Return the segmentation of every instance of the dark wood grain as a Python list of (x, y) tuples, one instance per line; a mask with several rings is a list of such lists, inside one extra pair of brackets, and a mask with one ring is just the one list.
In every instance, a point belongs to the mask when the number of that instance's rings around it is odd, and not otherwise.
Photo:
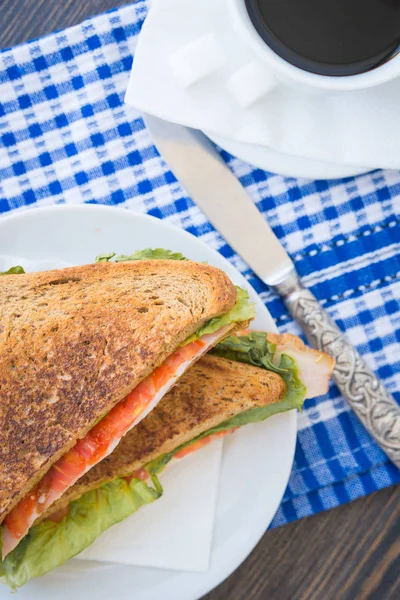
[(28, 40), (39, 37), (56, 30), (65, 28), (80, 22), (86, 18), (106, 11), (116, 7), (128, 4), (128, 0), (0, 0), (0, 49), (16, 45)]
[(394, 600), (400, 598), (400, 527), (399, 490), (392, 487), (328, 512), (313, 516), (266, 533), (256, 548), (236, 572), (202, 600), (352, 600), (359, 599)]
[[(314, 516), (268, 532), (264, 536), (256, 548), (237, 571), (203, 600), (396, 600), (400, 598), (400, 489), (391, 487), (331, 511)], [(117, 0), (0, 0), (0, 47), (7, 47), (77, 23), (87, 17), (127, 3)]]

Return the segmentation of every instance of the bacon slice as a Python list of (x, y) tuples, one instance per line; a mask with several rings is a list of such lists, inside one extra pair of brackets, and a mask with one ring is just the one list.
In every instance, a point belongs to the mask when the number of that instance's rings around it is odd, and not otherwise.
[(18, 544), (21, 539), (27, 534), (34, 521), (57, 500), (61, 497), (63, 493), (91, 468), (112, 452), (126, 433), (148, 414), (171, 388), (188, 367), (197, 360), (227, 334), (235, 325), (230, 323), (213, 334), (206, 335), (199, 339), (179, 348), (134, 389), (125, 399), (120, 402), (61, 458), (56, 462), (39, 482), (14, 508), (4, 520), (2, 535), (2, 556), (3, 560)]
[(267, 340), (276, 344), (276, 352), (274, 356), (274, 363), (278, 365), (282, 354), (286, 354), (295, 360), (299, 370), (298, 374), (300, 379), (307, 388), (306, 398), (311, 398), (323, 395), (328, 392), (329, 381), (335, 365), (335, 360), (329, 355), (323, 352), (307, 347), (300, 338), (291, 334), (283, 334), (267, 333)]

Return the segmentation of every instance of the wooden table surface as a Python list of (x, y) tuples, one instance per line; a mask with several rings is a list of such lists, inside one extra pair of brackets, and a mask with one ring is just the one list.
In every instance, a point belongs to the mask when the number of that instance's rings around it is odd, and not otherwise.
[[(237, 571), (203, 600), (354, 600), (362, 599), (400, 600), (400, 488), (391, 487), (333, 510), (301, 520), (286, 526), (267, 532), (253, 552)], [(117, 0), (0, 0), (0, 48), (8, 47), (78, 23), (87, 17), (127, 3)]]

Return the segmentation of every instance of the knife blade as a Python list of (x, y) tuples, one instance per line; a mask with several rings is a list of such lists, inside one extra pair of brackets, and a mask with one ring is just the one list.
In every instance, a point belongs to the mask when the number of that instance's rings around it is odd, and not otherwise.
[(242, 186), (222, 159), (214, 146), (202, 132), (187, 127), (167, 122), (151, 115), (145, 115), (144, 120), (160, 153), (193, 200), (236, 252), (245, 260), (255, 273), (281, 297), (293, 318), (297, 321), (311, 345), (331, 355), (336, 361), (333, 377), (339, 389), (361, 421), (389, 458), (400, 468), (400, 407), (356, 350), (347, 340), (341, 331), (311, 292), (302, 283), (289, 256)]
[(199, 131), (167, 122), (146, 114), (145, 122), (152, 134), (160, 153), (170, 165), (175, 175), (196, 203), (235, 251), (245, 260), (256, 274), (268, 285), (273, 285), (293, 269), (293, 263), (269, 226), (245, 192), (239, 181), (235, 178), (208, 138)]

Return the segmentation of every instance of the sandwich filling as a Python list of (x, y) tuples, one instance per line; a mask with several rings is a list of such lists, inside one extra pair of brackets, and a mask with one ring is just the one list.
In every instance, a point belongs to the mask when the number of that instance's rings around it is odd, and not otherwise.
[(12, 510), (6, 517), (3, 524), (2, 539), (2, 556), (3, 560), (17, 545), (28, 532), (35, 520), (55, 502), (71, 486), (90, 469), (113, 451), (124, 435), (147, 415), (189, 367), (220, 340), (234, 327), (233, 323), (224, 326), (212, 334), (207, 334), (180, 347), (135, 388), (125, 399), (120, 402), (65, 454), (56, 462), (38, 483)]
[[(300, 379), (300, 372), (307, 374), (310, 361), (314, 363), (312, 380), (320, 382), (313, 386), (313, 393), (326, 393), (334, 363), (324, 355), (308, 349), (294, 336), (277, 336), (256, 331), (239, 336), (232, 336), (217, 345), (211, 353), (218, 356), (278, 373), (285, 383), (286, 389), (285, 396), (276, 402), (259, 405), (240, 411), (229, 419), (209, 428), (166, 453), (144, 464), (142, 468), (135, 470), (129, 477), (120, 475), (71, 501), (68, 507), (50, 515), (47, 519), (33, 525), (28, 534), (0, 565), (0, 580), (14, 589), (23, 585), (31, 578), (40, 576), (54, 569), (86, 548), (105, 530), (136, 512), (141, 506), (152, 502), (161, 496), (163, 492), (158, 476), (170, 462), (200, 449), (211, 441), (247, 424), (261, 422), (273, 415), (289, 410), (302, 408), (305, 398), (309, 396), (307, 382)], [(295, 353), (297, 360), (290, 356)]]

